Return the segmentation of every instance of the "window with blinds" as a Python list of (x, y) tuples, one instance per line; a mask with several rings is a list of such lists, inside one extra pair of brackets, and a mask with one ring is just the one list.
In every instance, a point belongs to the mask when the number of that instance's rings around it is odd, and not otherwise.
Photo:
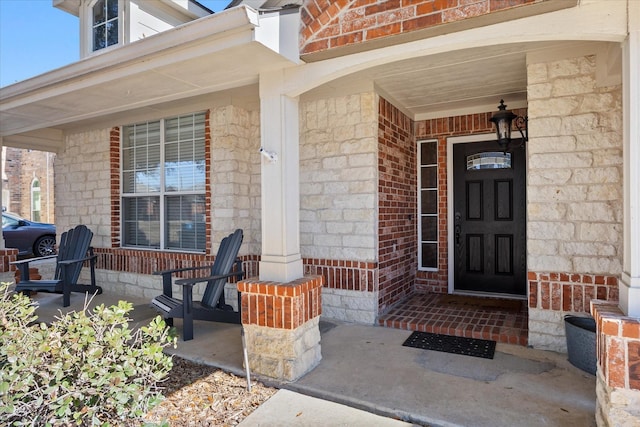
[(418, 176), (419, 196), (419, 217), (418, 228), (419, 236), (418, 240), (419, 266), (419, 270), (436, 270), (438, 257), (438, 192), (437, 171), (438, 173), (437, 160), (438, 156), (436, 140), (418, 141), (418, 164), (419, 172)]
[(205, 113), (197, 113), (157, 121), (125, 126), (122, 133), (122, 246), (165, 250), (205, 251)]

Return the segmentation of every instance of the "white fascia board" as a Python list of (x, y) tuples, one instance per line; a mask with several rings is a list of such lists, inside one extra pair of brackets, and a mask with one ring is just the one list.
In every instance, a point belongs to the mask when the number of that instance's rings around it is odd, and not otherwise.
[(52, 0), (52, 6), (56, 8), (71, 14), (79, 18), (80, 4), (80, 0)]
[[(191, 46), (209, 43), (214, 50), (221, 50), (227, 48), (235, 42), (241, 43), (253, 40), (254, 29), (258, 26), (258, 14), (255, 10), (245, 7), (237, 7), (203, 18), (106, 52), (97, 54), (68, 65), (11, 85), (0, 88), (0, 112), (10, 107), (9, 99), (26, 95), (31, 96), (56, 86), (64, 93), (75, 89), (89, 86), (97, 80), (111, 80), (107, 75), (112, 69), (117, 72), (130, 63), (141, 65), (144, 57), (146, 63), (150, 63), (153, 57), (163, 55), (165, 51), (178, 48), (185, 49)], [(224, 43), (215, 44), (219, 39), (225, 39)], [(89, 74), (92, 78), (86, 79)]]

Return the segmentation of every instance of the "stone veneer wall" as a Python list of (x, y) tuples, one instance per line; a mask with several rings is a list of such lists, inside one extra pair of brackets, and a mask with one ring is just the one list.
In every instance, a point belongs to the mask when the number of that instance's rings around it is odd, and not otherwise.
[(323, 314), (330, 318), (369, 324), (374, 323), (377, 315), (378, 294), (377, 245), (376, 237), (378, 121), (377, 107), (378, 97), (372, 92), (323, 99), (301, 100), (300, 107), (300, 227), (301, 251), (304, 260), (305, 274), (322, 274), (325, 278), (322, 292)]
[[(207, 162), (207, 201), (210, 211), (206, 231), (213, 236), (208, 238), (207, 254), (164, 252), (120, 248), (120, 145), (119, 128), (105, 129), (67, 135), (65, 150), (58, 154), (56, 174), (58, 229), (64, 230), (81, 223), (86, 224), (95, 233), (92, 243), (98, 255), (97, 279), (104, 288), (126, 295), (154, 297), (162, 287), (159, 277), (150, 275), (155, 271), (172, 268), (202, 265), (213, 262), (220, 239), (234, 228), (243, 228), (245, 234), (240, 253), (247, 276), (258, 274), (258, 256), (251, 254), (260, 253), (260, 203), (259, 114), (234, 106), (212, 108), (208, 114), (207, 140), (211, 156)], [(229, 302), (235, 306), (235, 289), (229, 289)], [(196, 291), (195, 298), (202, 296)]]
[(56, 204), (56, 223), (58, 234), (79, 224), (84, 224), (95, 233), (91, 244), (95, 247), (109, 247), (111, 243), (111, 226), (112, 214), (110, 182), (112, 177), (110, 167), (110, 129), (102, 129), (67, 135), (63, 150), (57, 154), (55, 170)]
[(527, 211), (528, 220), (527, 235), (529, 282), (529, 344), (535, 347), (566, 352), (563, 318), (565, 314), (588, 313), (590, 299), (598, 298), (616, 301), (618, 297), (618, 278), (621, 271), (622, 253), (622, 177), (621, 86), (599, 87), (596, 78), (596, 56), (592, 55), (527, 65), (529, 121)]
[(378, 305), (380, 312), (409, 296), (413, 292), (417, 267), (417, 154), (413, 121), (385, 99), (379, 98), (379, 108), (378, 199), (378, 235), (379, 291)]

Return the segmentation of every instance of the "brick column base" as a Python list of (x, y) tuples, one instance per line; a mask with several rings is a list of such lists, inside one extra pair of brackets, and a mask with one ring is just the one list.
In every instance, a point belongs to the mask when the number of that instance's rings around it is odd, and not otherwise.
[(242, 317), (251, 371), (258, 374), (285, 381), (295, 381), (315, 367), (321, 359), (319, 320), (321, 312), (321, 291), (323, 284), (323, 276), (306, 276), (300, 279), (287, 283), (265, 282), (254, 279), (240, 281), (237, 286), (241, 295)]
[(591, 312), (596, 321), (597, 333), (597, 380), (596, 389), (597, 398), (596, 421), (598, 426), (640, 426), (640, 348), (640, 319), (625, 316), (619, 308), (617, 303), (598, 300), (591, 300)]
[(17, 270), (15, 266), (9, 263), (16, 261), (18, 254), (18, 250), (13, 248), (8, 248), (6, 249), (0, 249), (0, 282), (12, 283), (16, 282), (15, 274)]

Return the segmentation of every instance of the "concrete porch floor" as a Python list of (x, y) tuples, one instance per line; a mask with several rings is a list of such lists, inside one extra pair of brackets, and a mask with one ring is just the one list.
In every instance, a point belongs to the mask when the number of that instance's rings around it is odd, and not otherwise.
[[(297, 381), (290, 383), (280, 383), (264, 378), (256, 378), (270, 385), (377, 414), (421, 425), (442, 426), (581, 426), (595, 426), (595, 377), (572, 366), (564, 354), (536, 350), (521, 346), (498, 343), (495, 356), (492, 360), (411, 348), (401, 346), (411, 331), (327, 321), (321, 321), (322, 360), (316, 368)], [(195, 321), (194, 340), (188, 342), (178, 341), (178, 349), (171, 349), (170, 353), (194, 361), (217, 367), (244, 377), (240, 325)], [(93, 304), (115, 304), (120, 298), (133, 303), (135, 308), (131, 316), (136, 324), (146, 324), (155, 314), (147, 300), (110, 294), (106, 291), (94, 299)], [(32, 297), (40, 306), (36, 312), (41, 322), (51, 321), (62, 308), (62, 295), (40, 293)], [(328, 418), (282, 425), (338, 425)], [(241, 425), (278, 425), (259, 422), (261, 407)], [(84, 294), (73, 294), (71, 309), (80, 309), (84, 302)], [(278, 414), (280, 409), (265, 404), (263, 414), (265, 420)], [(176, 327), (182, 324), (177, 318)]]

